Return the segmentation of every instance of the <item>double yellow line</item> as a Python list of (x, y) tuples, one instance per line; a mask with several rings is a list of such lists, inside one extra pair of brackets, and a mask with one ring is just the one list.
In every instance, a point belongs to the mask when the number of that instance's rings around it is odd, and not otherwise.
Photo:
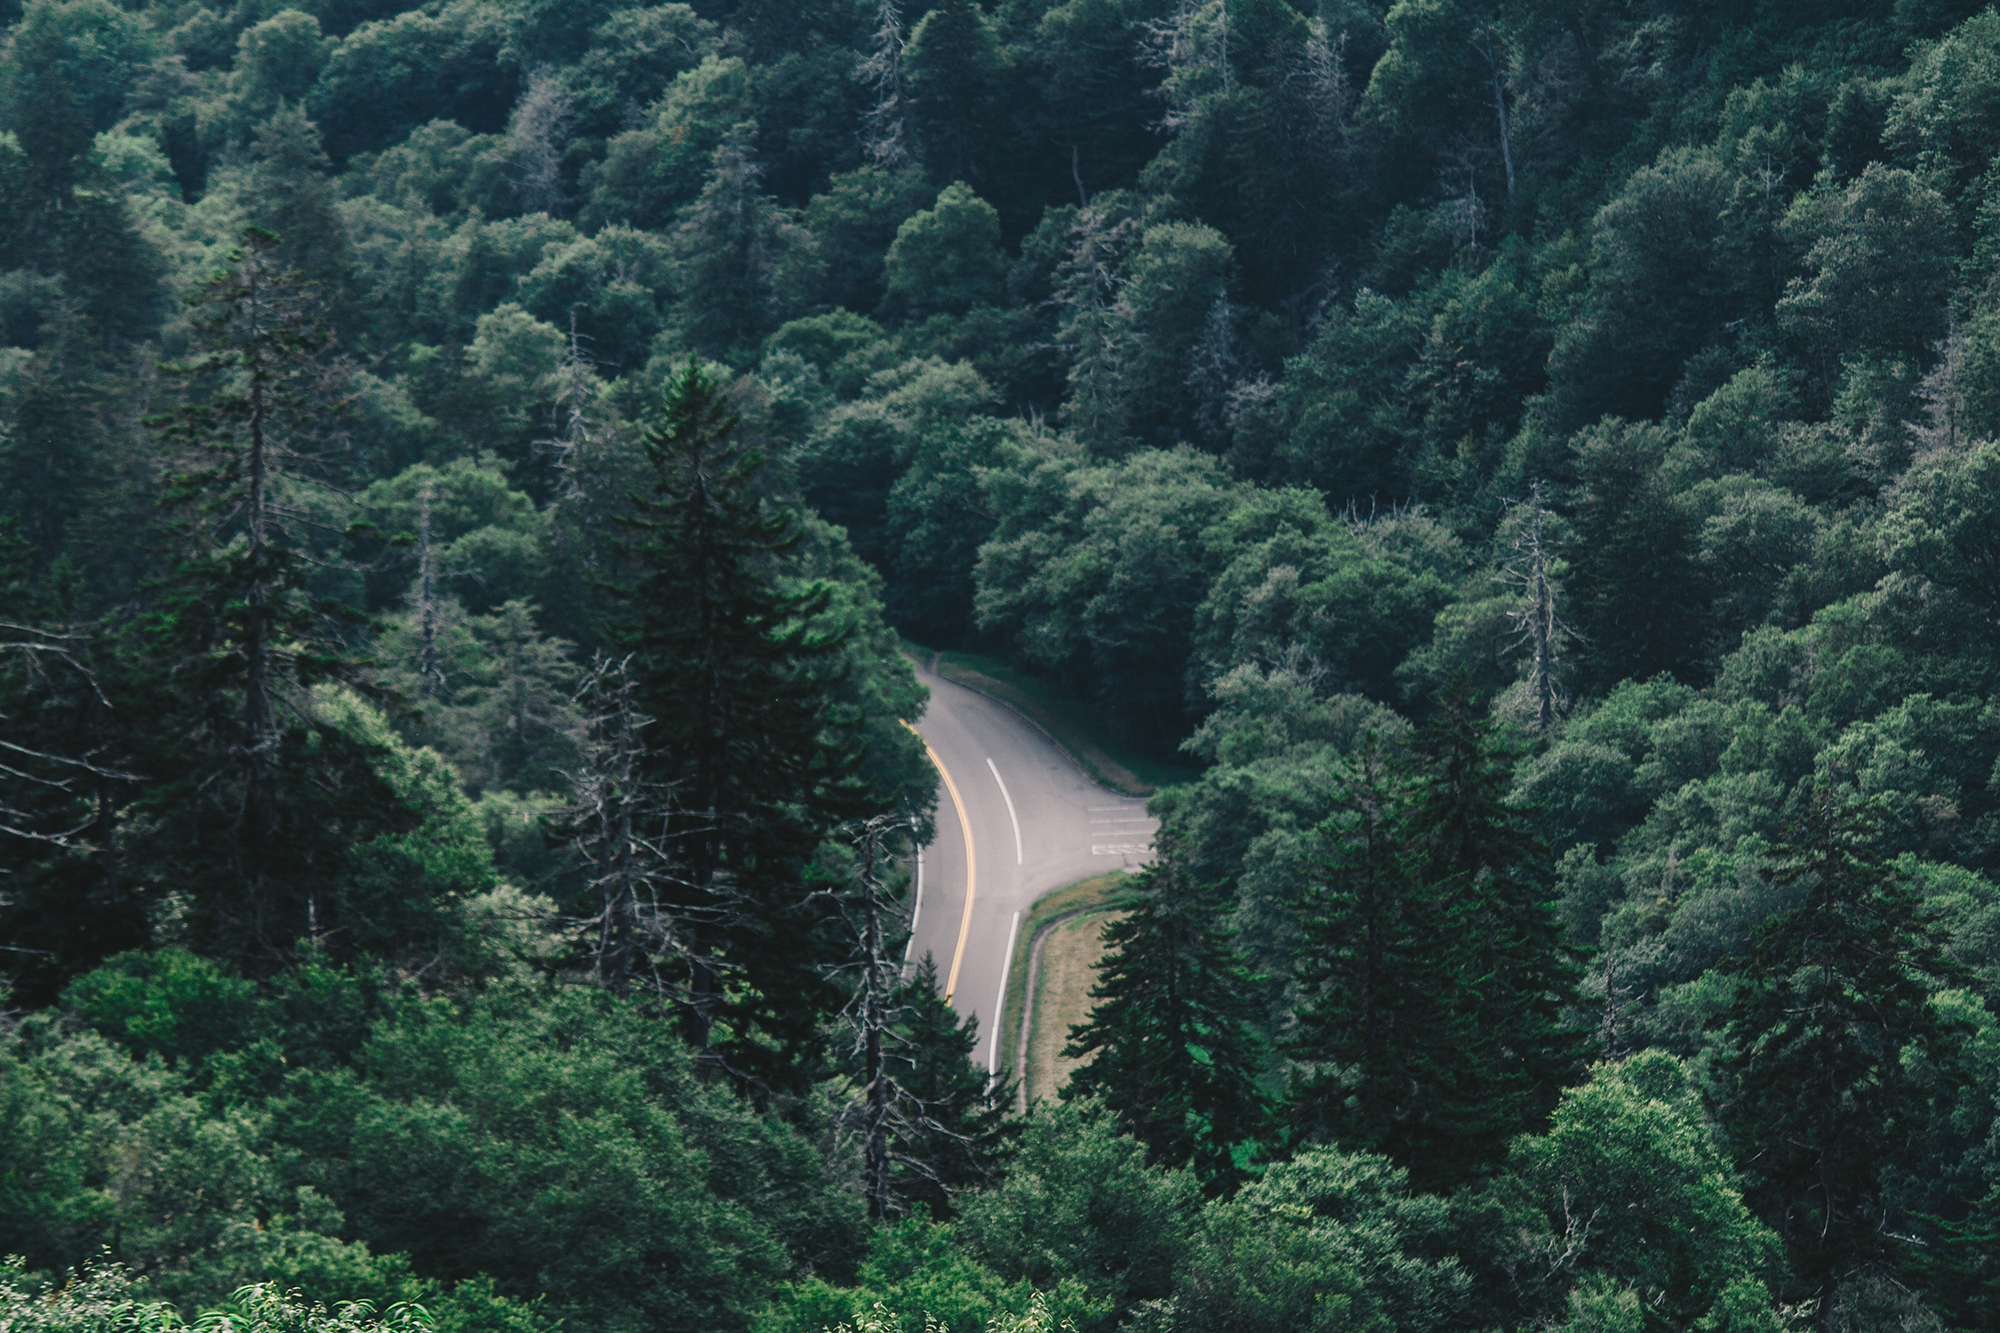
[(966, 884), (964, 906), (956, 944), (945, 986), (945, 998), (948, 1004), (954, 993), (967, 942), (976, 889), (976, 860), (968, 815), (960, 793), (952, 777), (935, 752), (914, 726), (905, 721), (904, 725), (922, 742), (930, 760), (939, 773), (952, 800), (960, 825), (965, 846), (966, 866)]

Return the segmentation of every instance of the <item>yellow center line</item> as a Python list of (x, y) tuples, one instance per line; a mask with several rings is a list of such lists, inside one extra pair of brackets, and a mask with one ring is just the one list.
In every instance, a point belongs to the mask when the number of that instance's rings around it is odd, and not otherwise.
[(956, 944), (945, 986), (945, 999), (948, 1004), (954, 993), (968, 938), (976, 886), (976, 864), (968, 815), (960, 793), (948, 771), (934, 751), (911, 724), (905, 721), (904, 725), (917, 735), (931, 761), (941, 776), (955, 808), (965, 844), (966, 868), (966, 886), (964, 906)]

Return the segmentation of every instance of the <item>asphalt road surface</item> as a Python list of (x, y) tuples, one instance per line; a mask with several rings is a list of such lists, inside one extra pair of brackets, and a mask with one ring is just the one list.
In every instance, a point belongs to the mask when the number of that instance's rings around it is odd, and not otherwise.
[(1034, 901), (1053, 890), (1111, 870), (1136, 868), (1147, 857), (1157, 821), (1146, 814), (1143, 799), (1121, 795), (1097, 784), (1035, 725), (1001, 703), (919, 667), (917, 677), (932, 690), (928, 709), (917, 727), (941, 773), (935, 840), (921, 852), (920, 891), (909, 958), (913, 963), (929, 952), (957, 1013), (980, 1020), (976, 1062), (992, 1070), (997, 1053), (996, 1025), (1014, 936)]

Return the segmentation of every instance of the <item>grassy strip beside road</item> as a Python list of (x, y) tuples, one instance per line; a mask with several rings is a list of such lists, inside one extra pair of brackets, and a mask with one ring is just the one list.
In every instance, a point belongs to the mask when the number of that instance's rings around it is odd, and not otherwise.
[[(1022, 1016), (1032, 1000), (1035, 1032), (1054, 1033), (1051, 1058), (1066, 1039), (1068, 1022), (1080, 1021), (1088, 1006), (1088, 991), (1094, 980), (1094, 952), (1087, 967), (1064, 966), (1059, 991), (1052, 989), (1046, 949), (1043, 972), (1031, 997), (1027, 984), (1028, 964), (1036, 938), (1061, 923), (1080, 928), (1075, 940), (1093, 949), (1105, 916), (1126, 906), (1130, 896), (1125, 888), (1132, 876), (1118, 870), (1054, 891), (1037, 902), (1023, 921), (1009, 965), (1006, 1006), (1001, 1016), (1001, 1070), (1014, 1071), (1020, 1069)], [(1040, 1086), (1056, 1075), (1050, 1059), (1038, 1059), (1037, 1045), (1047, 1045), (1031, 1032), (1023, 1086), (1050, 1097), (1059, 1083)], [(1077, 1009), (1076, 1018), (1044, 1022), (1040, 1015)]]
[[(1128, 795), (1148, 796), (1160, 787), (1190, 781), (1196, 776), (1196, 770), (1153, 758), (1113, 742), (1087, 705), (1062, 693), (1049, 682), (1011, 667), (1000, 658), (970, 652), (947, 651), (937, 654), (939, 674), (1006, 703), (1040, 726), (1100, 784)], [(905, 640), (906, 651), (922, 662), (929, 662), (932, 651)]]
[(1071, 1029), (1087, 1021), (1094, 1002), (1090, 994), (1099, 968), (1106, 956), (1103, 929), (1127, 915), (1119, 910), (1091, 910), (1051, 923), (1044, 932), (1039, 959), (1033, 969), (1036, 977), (1034, 1004), (1028, 1016), (1028, 1032), (1021, 1093), (1025, 1105), (1056, 1100), (1075, 1067), (1086, 1062), (1064, 1056)]

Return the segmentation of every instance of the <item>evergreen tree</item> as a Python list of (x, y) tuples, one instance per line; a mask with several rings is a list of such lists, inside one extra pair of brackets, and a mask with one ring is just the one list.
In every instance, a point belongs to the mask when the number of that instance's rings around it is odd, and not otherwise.
[(934, 959), (928, 953), (898, 991), (897, 1039), (891, 1060), (907, 1110), (891, 1144), (899, 1168), (899, 1191), (913, 1202), (927, 1205), (935, 1221), (952, 1215), (951, 1198), (956, 1193), (992, 1183), (1017, 1131), (1005, 1118), (1016, 1087), (1009, 1077), (990, 1078), (975, 1062), (979, 1038), (977, 1017), (961, 1020), (942, 993)]
[(405, 828), (410, 818), (370, 767), (368, 748), (321, 715), (311, 689), (322, 681), (365, 684), (363, 666), (346, 651), (343, 632), (355, 614), (308, 596), (306, 565), (291, 532), (290, 495), (325, 470), (338, 443), (325, 432), (343, 403), (329, 391), (339, 379), (326, 354), (329, 338), (308, 284), (275, 264), (276, 234), (250, 227), (227, 268), (207, 281), (192, 300), (199, 355), (168, 370), (190, 386), (183, 407), (157, 422), (175, 457), (163, 494), (169, 550), (165, 572), (152, 584), (144, 634), (151, 677), (140, 705), (160, 722), (143, 766), (155, 781), (139, 804), (154, 882), (178, 899), (202, 948), (251, 967), (275, 965), (302, 938), (343, 950), (404, 942), (426, 917), (428, 906), (412, 897), (363, 903), (344, 898), (349, 854), (369, 837)]
[(1499, 1161), (1511, 1137), (1538, 1124), (1552, 1111), (1561, 1089), (1582, 1075), (1588, 1048), (1587, 1032), (1568, 1014), (1584, 972), (1581, 951), (1568, 943), (1555, 909), (1554, 857), (1538, 829), (1534, 812), (1507, 799), (1520, 749), (1492, 718), (1482, 716), (1478, 694), (1460, 677), (1433, 699), (1433, 713), (1407, 741), (1417, 777), (1404, 828), (1431, 894), (1447, 906), (1458, 938), (1481, 1066), (1463, 1071), (1458, 1092), (1494, 1118), (1490, 1135), (1474, 1135), (1486, 1148), (1484, 1160)]
[[(1799, 1299), (1816, 1302), (1818, 1327), (1835, 1326), (1835, 1293), (1843, 1284), (1875, 1274), (1896, 1278), (1918, 1267), (1907, 1220), (1893, 1217), (1885, 1187), (1892, 1172), (1912, 1166), (1939, 1092), (1960, 1081), (1963, 1033), (1932, 1006), (1931, 985), (1967, 979), (1945, 950), (1947, 938), (1910, 878), (1868, 849), (1872, 826), (1861, 808), (1839, 805), (1822, 789), (1787, 844), (1773, 849), (1774, 880), (1798, 906), (1759, 927), (1749, 953), (1732, 966), (1741, 981), (1733, 1005), (1717, 1019), (1735, 1048), (1721, 1062), (1726, 1094), (1720, 1113), (1749, 1182), (1745, 1198), (1782, 1237)], [(1978, 1241), (1976, 1226), (1960, 1234), (1960, 1241)]]
[(936, 181), (969, 180), (977, 186), (989, 182), (989, 151), (1001, 126), (1003, 54), (992, 24), (973, 0), (942, 0), (916, 25), (904, 56), (911, 120), (918, 135), (923, 162)]
[(1266, 1105), (1257, 1083), (1264, 1062), (1252, 978), (1224, 925), (1224, 897), (1217, 887), (1196, 884), (1177, 852), (1175, 834), (1166, 830), (1155, 838), (1161, 858), (1140, 875), (1138, 888), (1146, 895), (1132, 912), (1103, 930), (1108, 953), (1090, 995), (1097, 1001), (1085, 1023), (1072, 1028), (1064, 1057), (1091, 1061), (1074, 1072), (1062, 1093), (1065, 1099), (1100, 1097), (1125, 1127), (1148, 1146), (1150, 1159), (1176, 1166), (1191, 1163), (1211, 1189), (1226, 1190), (1241, 1182), (1250, 1150), (1266, 1130)]
[(1433, 714), (1407, 741), (1407, 757), (1392, 771), (1370, 743), (1349, 786), (1346, 815), (1322, 827), (1335, 844), (1306, 913), (1305, 946), (1295, 968), (1313, 995), (1302, 1008), (1293, 1056), (1322, 1066), (1301, 1085), (1300, 1104), (1310, 1132), (1395, 1158), (1426, 1188), (1448, 1188), (1501, 1162), (1511, 1139), (1546, 1118), (1560, 1090), (1583, 1069), (1587, 1037), (1568, 1015), (1583, 969), (1554, 912), (1553, 860), (1528, 811), (1507, 800), (1514, 754), (1461, 679), (1433, 700)]
[(851, 625), (832, 619), (833, 589), (821, 581), (794, 586), (784, 578), (784, 561), (802, 537), (798, 515), (760, 495), (763, 458), (733, 437), (739, 421), (717, 379), (691, 358), (667, 386), (663, 421), (643, 439), (656, 479), (650, 496), (635, 496), (622, 551), (639, 577), (618, 591), (632, 612), (620, 635), (634, 652), (642, 709), (655, 720), (648, 738), (647, 779), (672, 787), (677, 811), (668, 821), (685, 868), (673, 905), (687, 923), (683, 1014), (691, 1043), (744, 1078), (768, 1081), (784, 1077), (815, 1038), (819, 1018), (839, 1007), (826, 973), (845, 953), (825, 898), (812, 895), (804, 879), (819, 839), (847, 818), (869, 814), (870, 797), (854, 774), (862, 756), (855, 717), (832, 702)]
[(1406, 1164), (1437, 1160), (1454, 1149), (1459, 1128), (1476, 1111), (1460, 1093), (1458, 1060), (1474, 1044), (1466, 977), (1448, 943), (1462, 936), (1464, 912), (1425, 881), (1419, 859), (1409, 844), (1410, 779), (1392, 771), (1376, 737), (1367, 737), (1341, 799), (1342, 809), (1318, 830), (1331, 846), (1302, 912), (1303, 947), (1293, 968), (1308, 997), (1300, 1006), (1291, 1054), (1308, 1065), (1294, 1096), (1295, 1127), (1304, 1136), (1382, 1153)]
[(690, 342), (717, 356), (743, 355), (777, 321), (770, 319), (772, 280), (785, 246), (796, 238), (773, 198), (761, 191), (763, 171), (751, 152), (755, 123), (744, 122), (732, 127), (714, 152), (712, 172), (699, 197), (684, 208), (671, 240), (675, 277), (684, 296), (680, 312), (681, 330)]
[(340, 193), (317, 126), (297, 105), (280, 105), (273, 115), (256, 129), (250, 144), (251, 169), (246, 173), (241, 199), (246, 216), (279, 238), (273, 259), (286, 270), (297, 270), (313, 282), (330, 320), (344, 330), (361, 326), (367, 313), (354, 305), (345, 289), (355, 268), (355, 256), (338, 208)]
[(1572, 446), (1583, 487), (1573, 516), (1577, 538), (1573, 551), (1575, 604), (1589, 649), (1590, 676), (1600, 686), (1667, 673), (1691, 680), (1709, 632), (1707, 623), (1709, 574), (1700, 563), (1690, 520), (1659, 470), (1674, 437), (1665, 428), (1609, 420), (1591, 428)]

